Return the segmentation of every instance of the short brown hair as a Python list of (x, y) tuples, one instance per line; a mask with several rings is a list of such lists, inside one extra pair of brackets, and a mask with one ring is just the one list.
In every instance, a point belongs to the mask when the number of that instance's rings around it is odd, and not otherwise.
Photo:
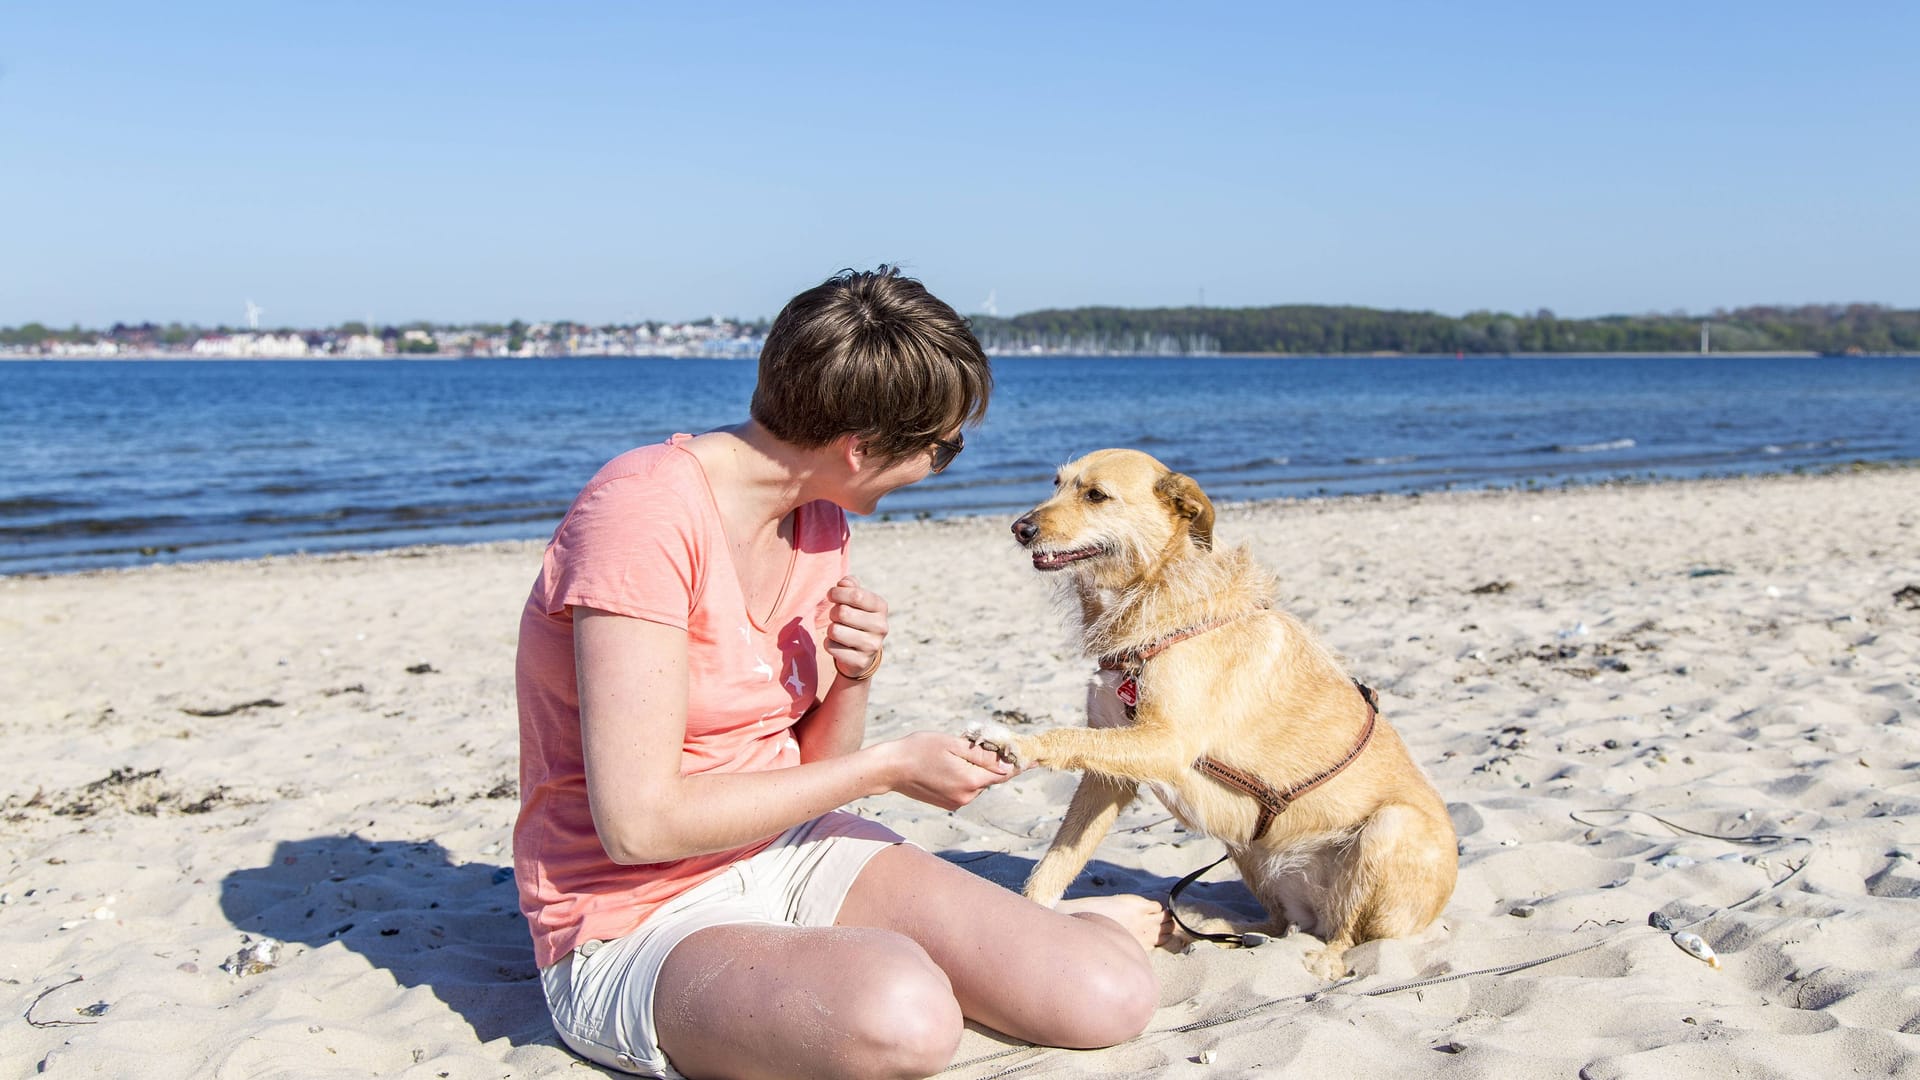
[(776, 438), (799, 446), (819, 447), (846, 433), (859, 436), (869, 451), (887, 462), (903, 459), (963, 426), (976, 425), (984, 418), (992, 385), (989, 361), (966, 321), (919, 282), (884, 264), (873, 272), (844, 271), (791, 299), (775, 320), (763, 348), (751, 408), (751, 417)]

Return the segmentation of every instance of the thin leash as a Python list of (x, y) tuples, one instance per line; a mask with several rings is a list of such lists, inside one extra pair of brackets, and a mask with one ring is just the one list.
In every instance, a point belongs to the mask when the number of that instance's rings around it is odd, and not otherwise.
[[(1746, 906), (1770, 894), (1800, 874), (1811, 861), (1810, 853), (1783, 876), (1736, 903), (1712, 910), (1696, 918), (1682, 922), (1660, 915), (1657, 911), (1651, 914), (1645, 926), (1628, 927), (1595, 941), (1539, 958), (1464, 972), (1452, 973), (1354, 992), (1357, 997), (1377, 997), (1482, 975), (1500, 976), (1539, 966), (1600, 947), (1645, 929), (1653, 929), (1665, 935), (1699, 925), (1719, 916)], [(1784, 841), (1812, 844), (1812, 839), (1803, 837), (1781, 837)], [(1331, 992), (1348, 983), (1342, 982), (1321, 993)], [(1322, 995), (1310, 993), (1308, 1000)]]
[[(1157, 1040), (1242, 1021), (1286, 1003), (1310, 1003), (1331, 994), (1373, 998), (1480, 976), (1502, 977), (1597, 949), (1651, 927), (1664, 935), (1688, 929), (1758, 901), (1796, 878), (1812, 861), (1811, 852), (1783, 876), (1737, 902), (1681, 923), (1653, 911), (1645, 927), (1627, 927), (1595, 940), (1542, 957), (1354, 991), (1344, 989), (1361, 980), (1355, 976), (1312, 992), (1263, 1001), (1240, 1009), (1174, 1027), (1144, 1033), (1134, 1041)], [(1621, 814), (1646, 816), (1677, 832), (1733, 843), (1752, 844), (1795, 843), (1815, 844), (1811, 837), (1772, 833), (1758, 833), (1735, 836), (1709, 833), (1682, 826), (1650, 812), (1628, 808), (1602, 808), (1568, 813), (1570, 818), (1589, 827), (1600, 827), (1580, 814)], [(982, 1076), (976, 1080), (999, 1080), (1048, 1064), (1053, 1048), (1028, 1045), (1009, 1048), (952, 1064), (941, 1075), (1024, 1053), (1034, 1052), (1034, 1058)], [(1224, 856), (1182, 879), (1169, 894), (1169, 911), (1174, 913), (1172, 901), (1179, 891), (1228, 858)], [(1200, 940), (1223, 940), (1245, 935), (1206, 935)], [(1174, 912), (1175, 924), (1193, 934)], [(1267, 935), (1251, 935), (1265, 940)]]
[[(1356, 742), (1342, 760), (1302, 783), (1286, 789), (1278, 789), (1257, 777), (1205, 756), (1193, 762), (1195, 768), (1215, 780), (1255, 798), (1261, 808), (1251, 840), (1258, 841), (1280, 815), (1285, 813), (1295, 800), (1332, 780), (1358, 759), (1371, 743), (1378, 719), (1378, 698), (1373, 688), (1355, 679), (1353, 683), (1367, 709), (1367, 720)], [(1259, 947), (1271, 940), (1271, 935), (1256, 932), (1236, 933), (1214, 933), (1202, 932), (1186, 924), (1178, 915), (1177, 902), (1180, 893), (1209, 871), (1230, 857), (1230, 853), (1188, 874), (1172, 887), (1167, 897), (1167, 909), (1177, 926), (1193, 939), (1230, 944), (1245, 948)]]
[(1638, 815), (1648, 817), (1677, 832), (1734, 843), (1771, 843), (1792, 840), (1805, 840), (1811, 843), (1811, 838), (1772, 833), (1759, 833), (1736, 836), (1710, 833), (1683, 826), (1650, 812), (1631, 808), (1599, 808), (1570, 812), (1568, 816), (1574, 821), (1594, 828), (1605, 827), (1599, 823), (1586, 820), (1580, 814), (1607, 814)]
[(1210, 933), (1197, 930), (1181, 919), (1175, 903), (1180, 894), (1202, 876), (1230, 858), (1230, 852), (1184, 876), (1169, 891), (1167, 902), (1168, 912), (1179, 929), (1195, 940), (1228, 943), (1244, 948), (1254, 948), (1267, 943), (1271, 935), (1256, 932), (1242, 933)]

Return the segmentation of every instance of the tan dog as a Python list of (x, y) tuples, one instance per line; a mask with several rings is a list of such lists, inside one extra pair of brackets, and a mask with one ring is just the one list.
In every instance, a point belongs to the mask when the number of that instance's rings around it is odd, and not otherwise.
[(1344, 951), (1362, 941), (1415, 934), (1436, 919), (1453, 891), (1457, 865), (1456, 838), (1442, 801), (1392, 728), (1301, 622), (1272, 606), (1276, 581), (1243, 547), (1217, 552), (1212, 545), (1213, 507), (1194, 481), (1137, 450), (1101, 450), (1061, 468), (1054, 496), (1015, 522), (1014, 533), (1040, 571), (1064, 572), (1070, 599), (1078, 602), (1085, 651), (1103, 667), (1089, 691), (1088, 725), (1019, 736), (1000, 728), (980, 736), (1023, 765), (1086, 772), (1059, 833), (1026, 882), (1026, 896), (1048, 906), (1058, 901), (1142, 782), (1188, 827), (1221, 839), (1278, 933), (1291, 924), (1327, 942), (1307, 966), (1325, 979), (1345, 975)]

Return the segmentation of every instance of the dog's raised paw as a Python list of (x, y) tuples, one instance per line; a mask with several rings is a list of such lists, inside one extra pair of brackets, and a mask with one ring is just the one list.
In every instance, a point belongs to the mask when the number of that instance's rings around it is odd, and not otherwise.
[(1018, 764), (1018, 756), (1012, 746), (1014, 735), (1005, 725), (973, 721), (967, 727), (964, 734), (970, 744), (996, 754), (1002, 761), (1012, 764)]

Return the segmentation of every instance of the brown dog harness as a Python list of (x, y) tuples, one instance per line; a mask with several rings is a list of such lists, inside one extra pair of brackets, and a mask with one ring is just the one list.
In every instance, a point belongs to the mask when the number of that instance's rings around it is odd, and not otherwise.
[(1354, 746), (1341, 761), (1303, 783), (1282, 791), (1253, 775), (1227, 765), (1211, 757), (1198, 758), (1193, 764), (1195, 769), (1224, 784), (1246, 793), (1257, 800), (1261, 809), (1251, 840), (1257, 841), (1265, 835), (1275, 818), (1288, 809), (1292, 801), (1330, 780), (1354, 762), (1369, 744), (1376, 725), (1377, 709), (1373, 690), (1356, 680), (1355, 685), (1368, 705), (1368, 718)]
[[(1253, 775), (1205, 755), (1192, 763), (1196, 771), (1252, 797), (1260, 804), (1260, 810), (1252, 840), (1263, 838), (1277, 816), (1288, 809), (1291, 802), (1332, 779), (1359, 758), (1369, 744), (1378, 718), (1377, 695), (1372, 688), (1353, 680), (1368, 709), (1368, 718), (1354, 745), (1342, 760), (1304, 782), (1282, 790)], [(1139, 680), (1146, 662), (1175, 644), (1245, 617), (1245, 615), (1220, 618), (1179, 631), (1142, 648), (1100, 658), (1099, 669), (1123, 672), (1124, 677), (1115, 692), (1125, 706), (1129, 721), (1135, 718), (1139, 695)]]

